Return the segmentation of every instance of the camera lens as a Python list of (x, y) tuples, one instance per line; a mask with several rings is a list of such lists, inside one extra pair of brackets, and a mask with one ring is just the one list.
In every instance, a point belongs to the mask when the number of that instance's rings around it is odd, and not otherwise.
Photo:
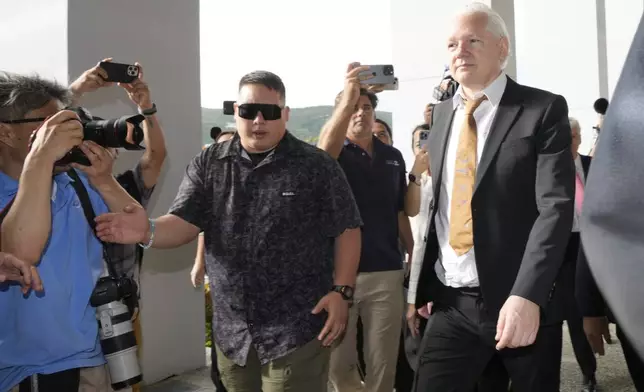
[(389, 65), (387, 66), (385, 66), (383, 71), (385, 75), (389, 76), (394, 74), (393, 66)]

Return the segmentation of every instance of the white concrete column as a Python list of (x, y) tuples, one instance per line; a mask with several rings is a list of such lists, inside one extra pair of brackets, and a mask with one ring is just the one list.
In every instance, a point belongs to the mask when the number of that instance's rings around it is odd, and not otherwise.
[(594, 134), (592, 128), (596, 121), (596, 115), (592, 107), (593, 103), (601, 95), (599, 72), (597, 5), (595, 1), (581, 0), (544, 0), (537, 2), (525, 0), (516, 0), (515, 5), (515, 24), (517, 47), (517, 67), (518, 79), (520, 83), (557, 93), (565, 97), (568, 103), (570, 115), (578, 119), (582, 128), (582, 139), (581, 152), (586, 153), (593, 144)]
[(515, 29), (514, 6), (515, 0), (485, 0), (481, 2), (485, 3), (497, 12), (503, 19), (506, 24), (510, 38), (511, 45), (510, 48), (510, 54), (505, 70), (507, 75), (516, 80), (517, 74), (517, 65), (516, 48)]
[[(35, 0), (17, 4), (0, 15), (0, 41), (4, 53), (0, 62), (0, 69), (23, 73), (38, 72), (47, 77), (55, 78), (62, 83), (68, 83), (105, 57), (113, 57), (116, 62), (132, 63), (138, 61), (143, 65), (146, 79), (159, 110), (159, 118), (165, 130), (168, 155), (163, 172), (150, 206), (150, 215), (155, 217), (166, 213), (174, 197), (188, 161), (200, 151), (201, 140), (199, 36), (199, 11), (198, 0), (171, 1), (141, 0), (134, 2), (126, 0), (95, 1), (77, 0)], [(147, 383), (203, 366), (205, 362), (204, 333), (204, 292), (194, 290), (189, 281), (189, 274), (196, 248), (192, 245), (171, 251), (146, 250), (142, 277), (143, 373)], [(108, 118), (136, 112), (122, 88), (115, 86), (86, 97), (81, 103), (97, 116)], [(119, 159), (117, 171), (133, 167), (141, 153), (125, 153)]]
[(601, 0), (597, 0), (598, 2), (603, 1), (605, 5), (605, 33), (607, 65), (607, 81), (608, 88), (606, 98), (612, 97), (613, 92), (620, 76), (622, 68), (631, 45), (634, 36), (644, 9), (644, 0), (621, 0), (617, 1)]

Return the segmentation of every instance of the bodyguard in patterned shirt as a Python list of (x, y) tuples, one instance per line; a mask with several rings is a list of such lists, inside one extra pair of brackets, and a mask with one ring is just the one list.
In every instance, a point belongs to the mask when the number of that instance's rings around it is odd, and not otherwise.
[(360, 254), (362, 220), (344, 174), (338, 163), (325, 152), (296, 139), (285, 129), (290, 110), (285, 105), (285, 89), (280, 77), (264, 71), (247, 74), (240, 81), (238, 102), (234, 105), (238, 132), (232, 140), (210, 146), (191, 161), (169, 214), (152, 221), (148, 219), (144, 210), (133, 206), (122, 213), (101, 215), (97, 219), (97, 234), (105, 241), (121, 243), (137, 243), (158, 248), (173, 248), (193, 241), (202, 230), (205, 240), (207, 273), (210, 279), (214, 311), (213, 322), (219, 372), (228, 392), (282, 391), (286, 390), (327, 392), (329, 346), (345, 330)]

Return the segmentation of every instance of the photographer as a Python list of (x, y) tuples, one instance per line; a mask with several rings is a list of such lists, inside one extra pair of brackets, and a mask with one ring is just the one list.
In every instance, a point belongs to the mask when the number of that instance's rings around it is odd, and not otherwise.
[[(129, 84), (118, 83), (126, 92), (131, 101), (137, 106), (139, 112), (147, 117), (142, 126), (146, 149), (135, 167), (116, 176), (117, 182), (140, 204), (146, 209), (159, 178), (166, 155), (166, 148), (162, 128), (156, 116), (157, 109), (152, 100), (148, 85), (143, 79), (143, 68), (138, 62), (134, 64), (139, 70), (138, 78)], [(120, 275), (124, 275), (136, 281), (140, 291), (140, 272), (143, 256), (143, 248), (135, 245), (118, 245), (111, 248), (113, 261), (116, 272)], [(99, 64), (86, 71), (70, 85), (69, 89), (75, 102), (80, 101), (84, 94), (93, 92), (101, 88), (112, 86), (115, 83), (107, 82), (108, 74)], [(141, 349), (142, 341), (140, 318), (138, 308), (133, 316), (134, 329), (139, 350)], [(110, 62), (112, 58), (106, 58), (102, 62)], [(118, 150), (113, 150), (114, 155), (118, 157)], [(137, 391), (138, 387), (134, 386), (132, 390)], [(88, 369), (84, 373), (92, 371)]]
[[(25, 296), (18, 287), (10, 287), (0, 297), (0, 309), (10, 309), (0, 327), (0, 392), (21, 386), (20, 390), (29, 390), (35, 383), (40, 392), (54, 391), (58, 392), (77, 391), (80, 383), (80, 368), (104, 366), (105, 360), (99, 344), (96, 311), (90, 304), (90, 297), (100, 276), (104, 273), (103, 248), (90, 227), (81, 204), (73, 177), (78, 178), (85, 189), (93, 210), (97, 215), (108, 211), (122, 211), (125, 205), (135, 202), (116, 181), (109, 171), (110, 156), (107, 150), (90, 141), (83, 141), (84, 131), (78, 115), (71, 110), (61, 110), (69, 101), (68, 89), (36, 76), (30, 77), (0, 72), (0, 207), (8, 211), (1, 227), (2, 250), (9, 252), (33, 266), (37, 266), (48, 291), (40, 295), (31, 293)], [(92, 165), (85, 167), (56, 164), (75, 147), (79, 147)], [(92, 391), (110, 390), (103, 370), (102, 381)]]

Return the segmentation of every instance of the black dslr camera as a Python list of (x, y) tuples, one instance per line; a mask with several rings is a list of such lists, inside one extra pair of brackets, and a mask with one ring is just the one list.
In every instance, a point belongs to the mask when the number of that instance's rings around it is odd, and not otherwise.
[[(66, 108), (77, 113), (83, 126), (83, 139), (93, 141), (99, 145), (106, 148), (123, 148), (127, 150), (141, 150), (145, 149), (139, 144), (143, 141), (144, 134), (140, 124), (145, 120), (145, 116), (140, 114), (120, 117), (116, 119), (102, 119), (98, 117), (93, 117), (87, 109), (80, 107)], [(90, 161), (78, 147), (74, 147), (68, 154), (58, 161), (56, 165), (67, 165), (73, 163), (77, 163), (86, 166), (91, 166)]]
[(449, 69), (447, 67), (444, 72), (443, 77), (439, 85), (435, 87), (433, 93), (433, 97), (436, 101), (441, 102), (452, 98), (458, 88), (459, 84), (449, 73)]
[(137, 285), (135, 281), (128, 277), (124, 276), (117, 278), (110, 276), (99, 278), (90, 298), (90, 303), (93, 307), (97, 307), (108, 304), (115, 301), (123, 301), (127, 306), (130, 313), (133, 313), (135, 308), (138, 306)]

